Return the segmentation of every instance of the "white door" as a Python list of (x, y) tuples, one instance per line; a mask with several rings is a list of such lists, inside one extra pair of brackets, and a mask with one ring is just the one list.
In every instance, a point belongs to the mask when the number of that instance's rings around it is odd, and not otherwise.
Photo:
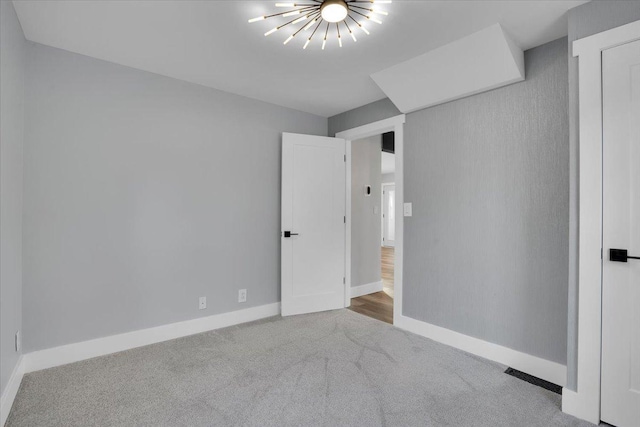
[(346, 180), (345, 143), (343, 139), (296, 134), (283, 133), (282, 152), (281, 281), (281, 303), (283, 316), (343, 308), (345, 301), (345, 214)]
[[(603, 51), (603, 255), (602, 377), (601, 420), (619, 427), (640, 427), (640, 259), (626, 258), (630, 256), (640, 257), (640, 40)], [(611, 261), (611, 249), (628, 250), (617, 254), (619, 261)]]
[(383, 246), (394, 247), (395, 243), (395, 185), (383, 185)]

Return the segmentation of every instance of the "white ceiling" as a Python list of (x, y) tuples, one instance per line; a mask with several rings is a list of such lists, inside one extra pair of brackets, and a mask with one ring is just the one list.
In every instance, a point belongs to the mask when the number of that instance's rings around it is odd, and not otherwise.
[(357, 44), (345, 36), (342, 49), (333, 41), (322, 52), (319, 40), (302, 51), (303, 40), (295, 39), (286, 46), (281, 43), (290, 34), (284, 29), (266, 38), (263, 33), (274, 26), (274, 19), (248, 24), (247, 19), (274, 11), (274, 1), (67, 1), (46, 0), (42, 1), (13, 1), (27, 40), (136, 68), (327, 117), (384, 98), (384, 94), (368, 76), (374, 73), (497, 23), (501, 24), (521, 48), (529, 49), (567, 34), (566, 11), (586, 1), (397, 1), (384, 7), (389, 13), (382, 25), (369, 22), (370, 36), (357, 32)]
[(391, 173), (395, 172), (395, 154), (390, 153), (386, 152), (382, 152), (381, 169), (381, 173), (384, 174)]

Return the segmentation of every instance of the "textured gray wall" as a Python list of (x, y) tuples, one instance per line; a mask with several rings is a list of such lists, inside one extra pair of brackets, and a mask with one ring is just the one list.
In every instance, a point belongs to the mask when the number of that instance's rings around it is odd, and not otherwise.
[(405, 151), (405, 200), (413, 203), (413, 217), (405, 220), (404, 315), (563, 364), (566, 362), (568, 245), (568, 200), (569, 192), (568, 101), (566, 39), (561, 39), (525, 52), (526, 81), (499, 89), (420, 111), (407, 116)]
[(0, 314), (0, 390), (3, 393), (20, 354), (15, 351), (14, 340), (15, 333), (22, 328), (22, 186), (23, 164), (24, 95), (24, 79), (26, 42), (11, 1), (0, 1), (0, 151)]
[[(24, 324), (25, 352), (279, 301), (281, 131), (327, 135), (327, 119), (40, 45), (30, 43), (27, 63), (24, 213)], [(248, 303), (236, 303), (239, 288), (248, 289)], [(198, 296), (208, 296), (208, 309), (198, 311)]]
[[(403, 305), (405, 315), (556, 362), (566, 363), (569, 200), (569, 155), (567, 39), (560, 39), (525, 52), (526, 81), (409, 114), (405, 127), (405, 200), (413, 203), (413, 217), (405, 220), (404, 300)], [(375, 103), (358, 112), (348, 112), (329, 119), (330, 132), (341, 131), (355, 123), (359, 125), (395, 115)], [(363, 116), (372, 111), (369, 121)]]
[(578, 161), (579, 151), (578, 73), (578, 59), (572, 56), (572, 41), (585, 37), (632, 22), (640, 20), (640, 1), (634, 1), (592, 1), (569, 11), (568, 20), (569, 85), (570, 146), (570, 223), (569, 246), (569, 293), (567, 362), (568, 376), (567, 387), (575, 391), (577, 386), (577, 326), (578, 310), (577, 306), (578, 298), (578, 237), (579, 225), (578, 221), (579, 193), (578, 183), (579, 175)]
[[(352, 142), (352, 224), (351, 235), (352, 239), (351, 280), (352, 287), (380, 281), (381, 277), (381, 176), (381, 149), (382, 137), (379, 135)], [(366, 197), (364, 189), (366, 185), (371, 185), (371, 195)], [(376, 214), (373, 210), (378, 207)]]

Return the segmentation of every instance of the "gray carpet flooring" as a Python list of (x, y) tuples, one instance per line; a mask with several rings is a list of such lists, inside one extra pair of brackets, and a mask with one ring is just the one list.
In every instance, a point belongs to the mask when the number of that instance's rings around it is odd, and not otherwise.
[(278, 317), (183, 338), (28, 374), (24, 378), (6, 426), (305, 426), (592, 426), (560, 412), (561, 396), (502, 373), (505, 367), (407, 332), (347, 310), (340, 310), (285, 318)]

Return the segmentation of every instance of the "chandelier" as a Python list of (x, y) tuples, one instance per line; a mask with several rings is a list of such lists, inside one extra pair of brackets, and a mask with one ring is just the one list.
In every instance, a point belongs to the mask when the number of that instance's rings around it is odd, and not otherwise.
[(386, 11), (379, 9), (374, 5), (388, 3), (392, 0), (306, 0), (305, 3), (275, 3), (276, 7), (289, 9), (283, 12), (260, 16), (249, 20), (249, 23), (256, 22), (276, 17), (292, 19), (267, 31), (264, 35), (268, 36), (286, 27), (293, 28), (293, 31), (283, 43), (287, 44), (303, 32), (305, 42), (302, 49), (306, 49), (317, 34), (317, 38), (322, 37), (322, 50), (324, 50), (329, 36), (336, 36), (339, 46), (342, 47), (342, 34), (349, 34), (355, 43), (357, 40), (352, 28), (357, 27), (366, 34), (370, 34), (365, 25), (368, 20), (379, 24), (383, 23), (373, 15), (389, 15)]

